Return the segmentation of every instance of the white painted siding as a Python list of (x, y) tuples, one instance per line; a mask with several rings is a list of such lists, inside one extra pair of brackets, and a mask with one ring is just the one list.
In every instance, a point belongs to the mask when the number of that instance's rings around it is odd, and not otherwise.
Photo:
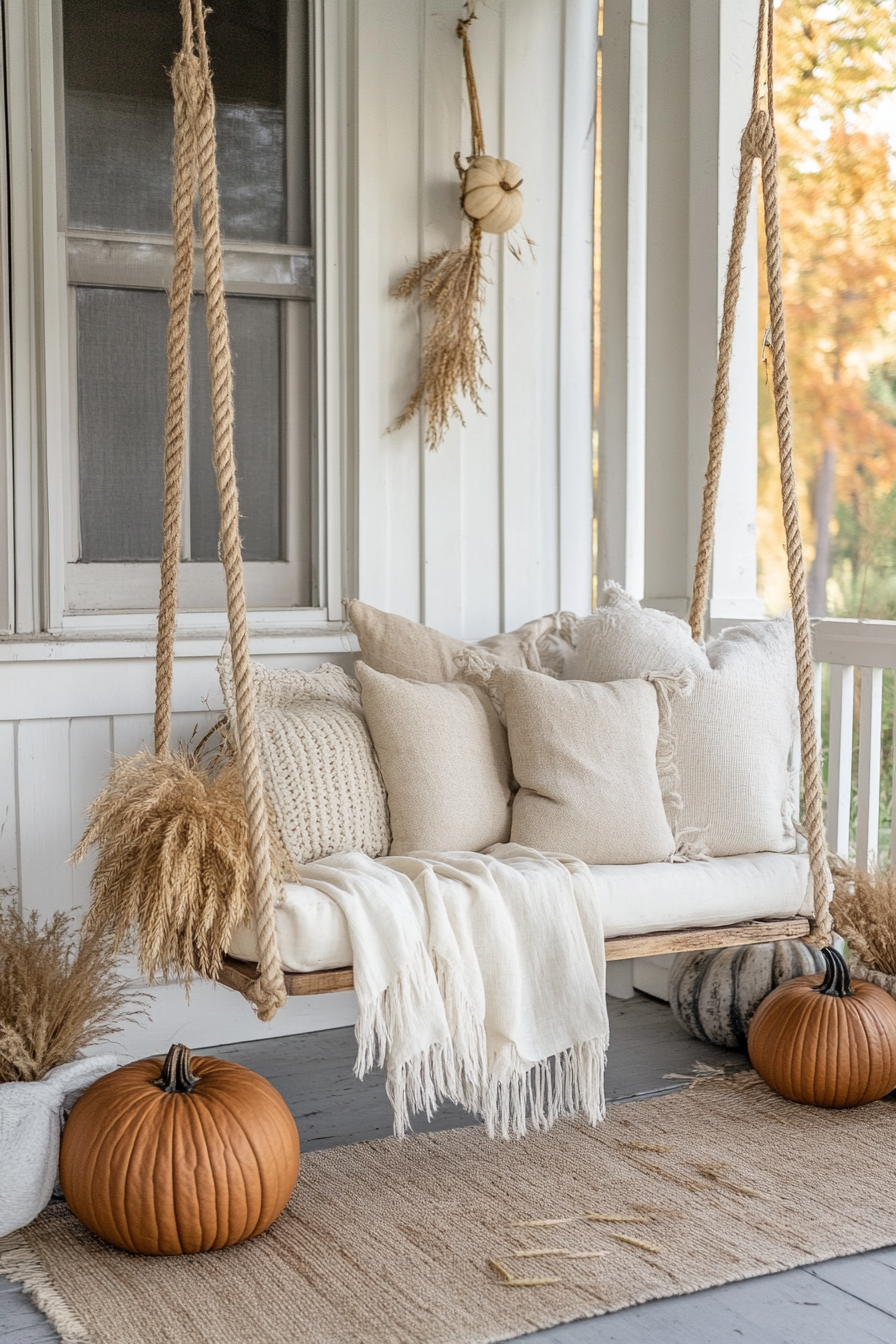
[(455, 28), (459, 10), (454, 0), (419, 6), (414, 0), (369, 0), (359, 8), (358, 157), (358, 591), (364, 600), (474, 639), (565, 605), (584, 612), (590, 605), (591, 505), (591, 253), (597, 5), (591, 0), (515, 0), (483, 6), (472, 36), (487, 150), (520, 164), (524, 180), (524, 225), (535, 246), (517, 262), (500, 239), (486, 240), (488, 284), (484, 328), (491, 362), (486, 369), (485, 417), (469, 413), (466, 426), (453, 425), (439, 453), (427, 453), (419, 420), (392, 435), (383, 432), (401, 410), (416, 380), (420, 333), (415, 310), (385, 299), (389, 288), (419, 257), (459, 243), (462, 232), (453, 154), (469, 151), (469, 123)]

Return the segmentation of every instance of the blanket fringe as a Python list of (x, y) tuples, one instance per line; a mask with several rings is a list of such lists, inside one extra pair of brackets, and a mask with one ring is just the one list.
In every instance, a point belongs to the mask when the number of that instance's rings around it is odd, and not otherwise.
[(93, 1338), (83, 1323), (72, 1311), (54, 1285), (44, 1265), (19, 1231), (0, 1239), (0, 1272), (15, 1283), (21, 1283), (24, 1292), (47, 1318), (65, 1344), (94, 1344)]
[(424, 944), (419, 944), (408, 965), (368, 1007), (364, 1004), (365, 996), (359, 995), (359, 1015), (356, 1032), (359, 1047), (354, 1072), (360, 1080), (374, 1067), (387, 1066), (386, 1090), (394, 1109), (394, 1132), (399, 1137), (410, 1131), (410, 1113), (423, 1111), (430, 1120), (440, 1103), (446, 1100), (467, 1103), (459, 1094), (454, 1048), (447, 1033), (442, 1041), (434, 1044), (423, 1054), (398, 1063), (392, 1059), (392, 1042), (402, 1036), (402, 1023), (408, 1021), (417, 1009), (433, 976), (433, 967)]
[(582, 1115), (589, 1124), (598, 1125), (605, 1116), (604, 1072), (609, 1035), (577, 1044), (534, 1064), (522, 1059), (511, 1046), (499, 1060), (489, 1061), (482, 1019), (459, 990), (457, 979), (443, 966), (435, 965), (436, 978), (445, 1005), (449, 1037), (405, 1061), (390, 1063), (390, 1046), (403, 1016), (413, 1010), (422, 980), (434, 972), (428, 955), (422, 947), (409, 968), (378, 997), (372, 1010), (360, 1016), (356, 1032), (360, 1047), (354, 1073), (360, 1078), (373, 1067), (388, 1062), (387, 1091), (394, 1110), (394, 1132), (399, 1138), (411, 1130), (411, 1114), (423, 1111), (429, 1120), (443, 1101), (459, 1105), (482, 1117), (489, 1137), (522, 1138), (530, 1127), (544, 1132), (563, 1116)]

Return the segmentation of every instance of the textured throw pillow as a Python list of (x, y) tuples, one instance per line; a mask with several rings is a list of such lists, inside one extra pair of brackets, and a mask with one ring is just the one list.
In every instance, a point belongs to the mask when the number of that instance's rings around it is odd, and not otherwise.
[(760, 852), (794, 852), (798, 845), (794, 822), (798, 803), (796, 773), (792, 767), (799, 739), (793, 629), (790, 616), (733, 628), (708, 641), (705, 648), (694, 643), (688, 624), (666, 613), (640, 607), (639, 603), (615, 585), (608, 585), (603, 606), (581, 624), (573, 674), (583, 679), (605, 682), (650, 674), (689, 671), (694, 676), (693, 694), (671, 703), (671, 722), (679, 784), (665, 791), (667, 814), (677, 835), (691, 833), (696, 847), (715, 857)]
[(676, 847), (665, 813), (657, 766), (659, 711), (656, 689), (645, 680), (618, 681), (603, 685), (582, 681), (555, 681), (528, 671), (496, 669), (490, 682), (503, 706), (514, 774), (520, 788), (513, 801), (511, 841), (544, 851), (571, 854), (589, 864), (636, 864), (668, 860)]
[[(276, 822), (286, 852), (295, 866), (340, 852), (362, 852), (375, 857), (388, 852), (391, 838), (385, 789), (364, 717), (357, 685), (340, 667), (326, 663), (310, 673), (299, 669), (271, 669), (252, 662), (260, 757), (269, 812)], [(236, 737), (235, 696), (229, 646), (225, 646), (219, 661), (219, 675), (232, 732)]]
[(361, 662), (356, 665), (364, 709), (386, 786), (392, 829), (392, 855), (419, 851), (480, 850), (509, 838), (511, 818), (511, 775), (507, 739), (483, 689), (460, 682), (439, 684), (403, 679), (376, 671)]
[(398, 615), (384, 612), (355, 599), (348, 604), (349, 620), (358, 638), (363, 662), (375, 670), (395, 676), (432, 683), (444, 683), (457, 679), (458, 671), (455, 660), (467, 649), (485, 650), (495, 663), (561, 675), (574, 652), (578, 619), (570, 613), (561, 612), (532, 621), (515, 631), (490, 637), (474, 645)]

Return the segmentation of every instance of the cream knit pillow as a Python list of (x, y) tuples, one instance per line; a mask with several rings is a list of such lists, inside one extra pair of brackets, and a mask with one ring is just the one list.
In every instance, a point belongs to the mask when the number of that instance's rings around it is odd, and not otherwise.
[(799, 744), (793, 630), (790, 616), (729, 629), (703, 646), (694, 643), (688, 624), (670, 615), (645, 608), (616, 585), (608, 585), (603, 606), (581, 624), (573, 675), (596, 682), (688, 670), (695, 676), (692, 696), (672, 701), (670, 716), (680, 789), (666, 788), (665, 799), (669, 820), (677, 834), (690, 832), (696, 844), (714, 857), (761, 852), (794, 852), (798, 846), (794, 820), (798, 805), (796, 772), (790, 767)]
[(356, 666), (364, 708), (386, 786), (392, 829), (391, 855), (422, 851), (480, 850), (509, 838), (511, 818), (511, 771), (506, 736), (484, 690), (461, 682), (439, 684), (408, 680), (375, 671), (360, 661)]
[(543, 851), (570, 854), (589, 864), (636, 864), (670, 860), (676, 843), (666, 819), (657, 767), (659, 712), (656, 689), (645, 680), (618, 681), (603, 685), (582, 681), (554, 681), (526, 670), (496, 669), (490, 681), (503, 705), (514, 774), (520, 787), (513, 801), (511, 841)]
[[(260, 756), (268, 805), (292, 864), (298, 865), (339, 852), (362, 852), (375, 857), (387, 853), (391, 842), (385, 789), (362, 710), (358, 687), (339, 666), (324, 664), (311, 673), (298, 669), (271, 669), (252, 662)], [(236, 735), (234, 687), (229, 645), (219, 659), (219, 674), (232, 731)]]
[(444, 683), (458, 678), (457, 656), (469, 649), (485, 650), (494, 663), (560, 675), (573, 656), (578, 618), (566, 612), (552, 614), (526, 624), (515, 631), (490, 637), (475, 644), (450, 636), (401, 616), (385, 612), (355, 599), (348, 604), (349, 621), (358, 637), (363, 663), (379, 672), (425, 682)]

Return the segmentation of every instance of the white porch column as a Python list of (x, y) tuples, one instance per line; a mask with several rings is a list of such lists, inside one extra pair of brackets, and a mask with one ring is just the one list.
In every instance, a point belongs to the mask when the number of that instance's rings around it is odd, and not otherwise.
[[(718, 339), (740, 160), (740, 139), (749, 113), (759, 0), (691, 0), (690, 331), (691, 369), (689, 383), (690, 419), (691, 507), (687, 569), (692, 573), (699, 531), (700, 505), (705, 471)], [(732, 358), (728, 425), (718, 503), (714, 559), (709, 605), (710, 629), (737, 620), (762, 617), (764, 609), (756, 590), (758, 271), (756, 212), (752, 211), (745, 242), (736, 336)]]
[[(720, 320), (737, 180), (740, 137), (749, 109), (758, 0), (651, 0), (648, 81), (645, 390), (644, 441), (631, 444), (636, 461), (644, 463), (644, 603), (687, 616), (700, 519)], [(718, 506), (715, 555), (710, 592), (710, 619), (726, 623), (763, 614), (756, 592), (755, 529), (757, 474), (757, 260), (754, 216), (745, 245), (738, 326), (732, 365), (728, 431)]]
[(640, 598), (644, 590), (644, 547), (646, 312), (647, 163), (647, 0), (605, 0), (602, 55), (602, 156), (600, 360), (598, 500), (598, 572), (600, 581), (615, 579)]

